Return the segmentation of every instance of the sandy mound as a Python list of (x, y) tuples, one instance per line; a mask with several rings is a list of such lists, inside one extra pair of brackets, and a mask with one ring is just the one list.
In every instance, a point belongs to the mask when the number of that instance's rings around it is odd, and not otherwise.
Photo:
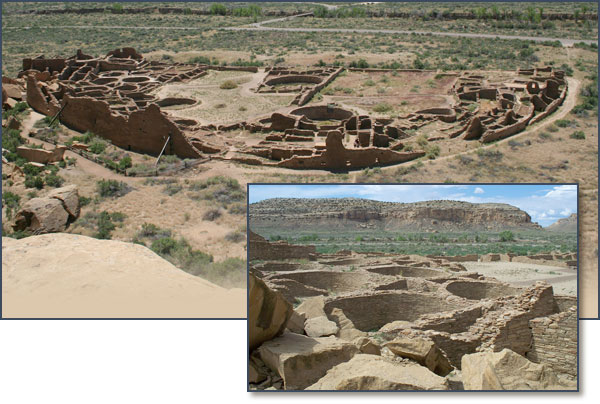
[(3, 317), (166, 317), (180, 317), (241, 318), (246, 316), (246, 292), (242, 289), (227, 290), (197, 277), (185, 273), (143, 246), (130, 243), (108, 240), (100, 240), (78, 235), (58, 233), (30, 237), (19, 240), (2, 237), (2, 313)]

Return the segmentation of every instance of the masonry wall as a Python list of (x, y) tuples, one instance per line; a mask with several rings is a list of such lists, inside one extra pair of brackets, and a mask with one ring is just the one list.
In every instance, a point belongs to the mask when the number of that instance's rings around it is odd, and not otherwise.
[(248, 260), (273, 260), (296, 259), (309, 259), (312, 255), (316, 253), (316, 247), (311, 245), (305, 246), (288, 244), (287, 242), (269, 242), (260, 236), (250, 231), (248, 251)]
[(529, 321), (532, 335), (532, 343), (531, 350), (526, 354), (527, 358), (534, 362), (548, 364), (556, 373), (576, 378), (577, 376), (577, 343), (578, 339), (577, 318), (577, 311), (576, 307), (572, 307), (564, 312), (541, 318), (537, 318)]

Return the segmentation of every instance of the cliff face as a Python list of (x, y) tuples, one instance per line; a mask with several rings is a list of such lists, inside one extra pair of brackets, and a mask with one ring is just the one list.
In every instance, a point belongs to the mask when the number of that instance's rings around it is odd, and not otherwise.
[(557, 220), (556, 222), (546, 227), (546, 230), (556, 232), (577, 232), (577, 214), (573, 213), (569, 217)]
[(391, 231), (399, 230), (418, 231), (434, 230), (443, 231), (522, 229), (540, 229), (540, 225), (531, 222), (531, 217), (525, 212), (513, 206), (505, 204), (477, 204), (455, 201), (431, 201), (412, 203), (381, 202), (356, 198), (320, 199), (275, 198), (251, 204), (249, 210), (250, 226), (254, 228), (263, 227), (276, 227), (290, 229), (296, 228), (301, 229), (313, 228), (350, 229), (370, 228)]

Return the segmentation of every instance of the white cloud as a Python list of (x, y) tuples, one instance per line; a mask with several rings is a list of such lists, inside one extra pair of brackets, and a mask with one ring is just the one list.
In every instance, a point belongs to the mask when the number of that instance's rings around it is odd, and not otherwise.
[(567, 208), (566, 208), (560, 212), (560, 215), (563, 216), (567, 216), (571, 214), (572, 213), (571, 209)]
[(481, 194), (485, 192), (482, 188), (478, 187), (477, 186), (474, 190), (474, 193), (477, 194)]

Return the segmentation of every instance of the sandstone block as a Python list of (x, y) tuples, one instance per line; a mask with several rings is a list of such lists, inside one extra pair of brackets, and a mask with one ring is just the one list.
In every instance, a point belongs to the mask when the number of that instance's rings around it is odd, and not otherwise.
[(261, 345), (258, 351), (265, 364), (279, 374), (284, 379), (284, 389), (289, 390), (302, 390), (318, 381), (328, 370), (341, 363), (350, 360), (358, 351), (354, 344), (333, 337), (319, 338), (312, 338), (307, 336), (286, 332), (281, 336)]
[(359, 354), (349, 361), (336, 366), (332, 369), (322, 378), (315, 383), (307, 387), (307, 390), (448, 390), (448, 385), (445, 379), (431, 372), (426, 368), (416, 364), (394, 363), (379, 356)]

